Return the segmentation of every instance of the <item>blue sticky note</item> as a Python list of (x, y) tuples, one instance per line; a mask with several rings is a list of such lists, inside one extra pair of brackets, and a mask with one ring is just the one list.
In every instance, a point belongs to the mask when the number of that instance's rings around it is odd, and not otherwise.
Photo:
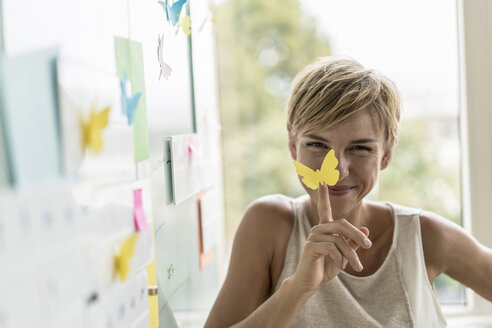
[(61, 176), (62, 170), (59, 131), (56, 65), (57, 50), (50, 49), (12, 57), (0, 57), (0, 131), (4, 139), (0, 139), (0, 156), (6, 159), (0, 166), (10, 185), (18, 187), (27, 187), (43, 185), (52, 182)]

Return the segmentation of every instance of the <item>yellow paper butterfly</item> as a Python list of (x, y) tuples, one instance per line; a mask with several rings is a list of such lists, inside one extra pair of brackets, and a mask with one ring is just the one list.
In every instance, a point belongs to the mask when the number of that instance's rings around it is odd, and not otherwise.
[(82, 121), (82, 137), (83, 147), (91, 149), (93, 153), (97, 154), (101, 151), (103, 143), (102, 134), (103, 129), (108, 125), (108, 119), (109, 115), (110, 107), (106, 107), (106, 108), (99, 112), (95, 112), (95, 109), (91, 108), (90, 116), (88, 121)]
[(133, 235), (127, 238), (123, 243), (120, 252), (120, 254), (115, 257), (115, 270), (121, 281), (125, 280), (130, 270), (130, 266), (129, 264), (131, 260), (134, 256), (135, 250), (135, 245), (137, 234), (133, 234)]
[(189, 36), (191, 33), (191, 23), (190, 16), (184, 16), (182, 17), (180, 16), (178, 25), (182, 28), (182, 30), (185, 34)]
[(314, 190), (318, 188), (319, 184), (325, 183), (330, 186), (332, 186), (336, 184), (339, 178), (339, 171), (335, 169), (338, 165), (338, 161), (335, 155), (334, 150), (330, 150), (324, 159), (320, 169), (315, 171), (308, 167), (296, 161), (293, 162), (296, 168), (296, 172), (303, 177), (302, 182), (308, 187)]

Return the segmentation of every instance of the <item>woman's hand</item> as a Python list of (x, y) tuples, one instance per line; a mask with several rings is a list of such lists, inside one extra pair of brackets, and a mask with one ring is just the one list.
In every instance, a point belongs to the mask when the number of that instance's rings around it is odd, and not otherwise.
[(365, 227), (357, 228), (344, 219), (333, 220), (329, 198), (328, 185), (324, 184), (318, 188), (318, 203), (317, 208), (320, 220), (319, 224), (312, 228), (306, 242), (296, 271), (293, 277), (293, 281), (301, 292), (306, 294), (313, 293), (324, 283), (334, 278), (341, 270), (345, 269), (348, 262), (357, 272), (362, 271), (362, 266), (358, 257), (355, 251), (360, 247), (366, 248), (370, 248), (372, 244), (368, 238), (369, 230)]

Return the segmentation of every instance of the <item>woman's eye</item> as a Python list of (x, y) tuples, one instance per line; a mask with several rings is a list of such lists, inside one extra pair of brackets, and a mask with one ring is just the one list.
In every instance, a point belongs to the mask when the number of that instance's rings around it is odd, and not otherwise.
[(324, 147), (324, 144), (323, 144), (319, 142), (310, 142), (306, 144), (309, 147), (319, 148), (320, 147)]
[(359, 145), (357, 145), (353, 147), (354, 150), (361, 151), (368, 151), (368, 152), (372, 151), (372, 149), (368, 147)]

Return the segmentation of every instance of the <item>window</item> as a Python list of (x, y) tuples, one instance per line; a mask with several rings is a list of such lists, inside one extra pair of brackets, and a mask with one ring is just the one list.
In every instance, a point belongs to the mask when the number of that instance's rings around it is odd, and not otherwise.
[[(447, 0), (425, 1), (357, 0), (335, 1), (298, 0), (246, 1), (223, 0), (217, 6), (219, 61), (221, 83), (221, 102), (224, 139), (226, 212), (230, 239), (247, 204), (264, 194), (281, 192), (293, 196), (300, 195), (302, 191), (292, 170), (287, 148), (284, 107), (291, 80), (298, 70), (317, 57), (331, 54), (349, 55), (367, 67), (377, 70), (394, 81), (400, 90), (404, 106), (399, 141), (391, 166), (382, 173), (378, 186), (370, 197), (433, 211), (462, 225), (462, 209), (460, 177), (461, 161), (459, 134), (459, 84), (458, 37), (456, 3)], [(464, 286), (442, 274), (434, 282), (441, 304), (466, 304)]]

